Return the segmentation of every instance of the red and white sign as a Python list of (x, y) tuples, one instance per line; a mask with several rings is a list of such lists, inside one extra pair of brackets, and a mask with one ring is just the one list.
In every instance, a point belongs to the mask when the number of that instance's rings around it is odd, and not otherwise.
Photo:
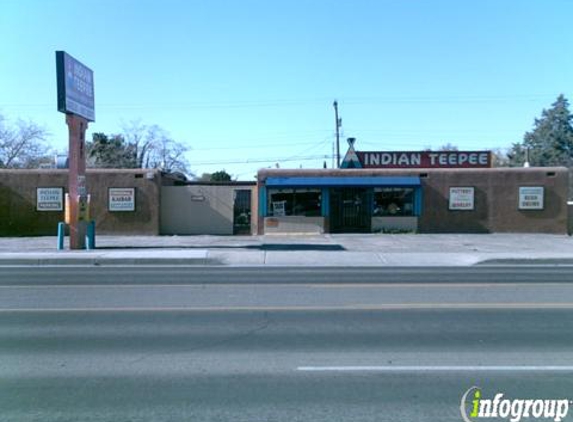
[(492, 167), (491, 151), (431, 151), (409, 152), (403, 151), (399, 152), (369, 151), (355, 151), (363, 168), (488, 168)]

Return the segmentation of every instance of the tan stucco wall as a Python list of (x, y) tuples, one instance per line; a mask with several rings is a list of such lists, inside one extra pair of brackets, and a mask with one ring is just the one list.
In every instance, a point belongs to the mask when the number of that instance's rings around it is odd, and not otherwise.
[[(458, 170), (427, 172), (428, 178), (422, 179), (423, 191), (423, 212), (419, 222), (419, 230), (426, 233), (453, 232), (485, 233), (492, 232), (520, 232), (567, 233), (567, 215), (568, 171), (563, 168), (513, 168), (511, 169), (499, 169), (462, 171)], [(449, 187), (474, 187), (474, 198), (475, 208), (471, 211), (449, 211)], [(544, 209), (537, 211), (518, 209), (519, 187), (538, 186), (544, 187)]]
[(323, 217), (286, 216), (280, 217), (266, 217), (264, 220), (264, 230), (266, 234), (320, 234), (324, 233), (324, 228), (325, 222)]
[(398, 230), (411, 231), (415, 232), (418, 228), (418, 217), (405, 216), (403, 217), (372, 217), (371, 222), (371, 228), (372, 232), (381, 232), (387, 230)]
[[(197, 235), (201, 234), (228, 235), (233, 235), (234, 201), (235, 190), (251, 190), (251, 203), (256, 196), (254, 186), (210, 185), (187, 185), (185, 186), (163, 186), (161, 197), (161, 234)], [(254, 215), (252, 212), (252, 220)]]
[[(86, 174), (87, 191), (91, 196), (91, 219), (96, 220), (96, 234), (147, 234), (151, 235), (159, 233), (159, 200), (161, 180), (161, 174), (154, 170), (88, 170)], [(68, 170), (0, 170), (0, 236), (22, 236), (53, 235), (57, 234), (57, 223), (64, 220), (64, 211), (36, 211), (36, 187), (62, 187), (67, 193), (68, 177)], [(136, 212), (108, 212), (108, 187), (135, 187)]]

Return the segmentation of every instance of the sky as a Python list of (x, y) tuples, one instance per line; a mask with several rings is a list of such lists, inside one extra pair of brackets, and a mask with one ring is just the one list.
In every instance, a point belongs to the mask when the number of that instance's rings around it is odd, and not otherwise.
[(9, 122), (32, 121), (47, 128), (50, 147), (64, 154), (68, 137), (64, 114), (57, 112), (55, 51), (63, 50), (94, 70), (96, 121), (88, 126), (88, 140), (93, 132), (116, 134), (133, 121), (162, 127), (174, 140), (186, 144), (191, 171), (197, 175), (225, 170), (238, 180), (253, 180), (259, 167), (310, 168), (332, 167), (335, 138), (334, 99), (338, 101), (342, 121), (340, 151), (344, 156), (347, 137), (356, 137), (355, 149), (377, 151), (412, 151), (452, 144), (463, 150), (483, 150), (509, 147), (533, 128), (534, 120), (562, 94), (573, 97), (573, 55), (570, 47), (573, 36), (573, 0), (214, 0), (0, 0), (0, 112)]

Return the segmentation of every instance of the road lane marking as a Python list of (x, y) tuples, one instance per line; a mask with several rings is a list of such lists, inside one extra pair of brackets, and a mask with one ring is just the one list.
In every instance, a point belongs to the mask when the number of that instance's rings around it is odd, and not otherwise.
[(573, 372), (573, 366), (549, 366), (527, 365), (522, 366), (514, 365), (488, 366), (479, 366), (475, 365), (463, 366), (465, 365), (455, 366), (450, 365), (444, 366), (436, 366), (302, 366), (296, 367), (297, 371), (306, 372)]
[(437, 303), (414, 303), (412, 304), (352, 305), (314, 306), (221, 306), (160, 307), (101, 307), (81, 308), (77, 307), (63, 308), (0, 308), (0, 313), (22, 313), (45, 312), (202, 312), (262, 311), (381, 311), (404, 310), (516, 310), (524, 309), (528, 310), (532, 309), (565, 310), (573, 309), (573, 303), (470, 303), (466, 304), (454, 303), (449, 304)]
[(90, 282), (79, 284), (74, 284), (74, 282), (59, 284), (16, 284), (0, 285), (0, 289), (40, 289), (63, 288), (144, 288), (152, 287), (155, 288), (170, 288), (179, 287), (202, 288), (209, 287), (224, 288), (228, 287), (239, 288), (255, 288), (260, 287), (264, 288), (277, 287), (307, 288), (318, 289), (350, 289), (354, 288), (385, 289), (396, 289), (405, 288), (410, 289), (429, 288), (462, 288), (483, 287), (494, 288), (501, 287), (505, 288), (510, 287), (525, 287), (529, 288), (548, 287), (565, 287), (572, 288), (573, 286), (564, 286), (564, 282), (533, 282), (529, 283), (525, 282), (510, 282), (488, 283), (484, 282), (450, 283), (445, 282), (437, 283), (413, 283), (409, 282), (403, 283), (398, 282), (394, 283), (281, 283), (259, 283), (255, 282), (251, 283), (215, 283), (206, 282), (172, 283), (144, 283), (132, 282), (122, 283)]

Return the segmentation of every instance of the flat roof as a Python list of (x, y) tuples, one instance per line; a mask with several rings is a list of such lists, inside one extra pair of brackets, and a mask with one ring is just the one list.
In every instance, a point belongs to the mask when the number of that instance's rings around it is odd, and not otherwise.
[(338, 176), (328, 177), (302, 177), (298, 176), (290, 177), (268, 177), (266, 180), (266, 187), (307, 187), (311, 186), (316, 187), (335, 187), (339, 186), (343, 187), (352, 186), (420, 186), (420, 178), (416, 176), (391, 176), (353, 177), (342, 177)]

